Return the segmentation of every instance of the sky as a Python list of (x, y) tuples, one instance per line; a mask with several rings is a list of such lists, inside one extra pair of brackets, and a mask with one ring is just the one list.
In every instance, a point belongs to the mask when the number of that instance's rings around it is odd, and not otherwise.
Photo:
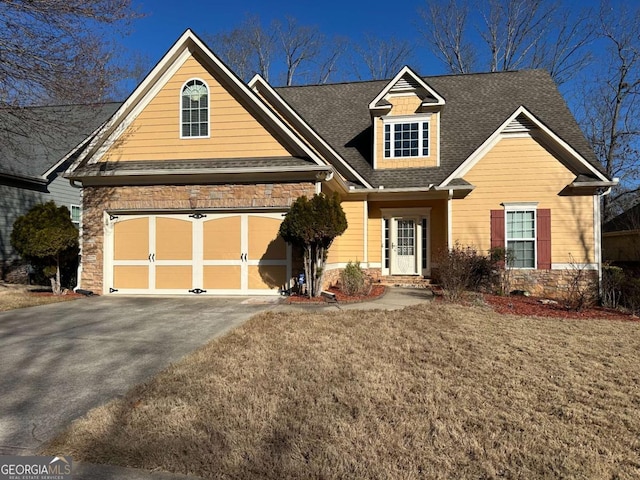
[(387, 30), (390, 20), (405, 27), (401, 29), (394, 28), (388, 31), (398, 38), (415, 39), (418, 35), (413, 25), (417, 19), (416, 10), (423, 0), (402, 0), (403, 7), (392, 13), (388, 11), (390, 3), (377, 0), (326, 0), (320, 1), (298, 0), (294, 1), (276, 0), (206, 1), (195, 4), (172, 0), (132, 0), (138, 10), (144, 13), (145, 17), (134, 22), (131, 35), (123, 40), (124, 45), (129, 49), (150, 57), (156, 62), (170, 47), (173, 43), (187, 28), (191, 28), (199, 37), (231, 29), (241, 23), (247, 14), (257, 14), (265, 24), (276, 18), (282, 19), (286, 16), (293, 16), (300, 24), (318, 26), (323, 33), (330, 35), (339, 35), (357, 39), (365, 33), (379, 33)]
[[(129, 52), (135, 52), (155, 63), (188, 27), (201, 37), (231, 29), (239, 25), (248, 14), (257, 14), (265, 24), (274, 19), (282, 19), (286, 16), (292, 16), (302, 25), (317, 26), (324, 34), (345, 36), (357, 41), (368, 33), (384, 37), (391, 36), (420, 45), (420, 36), (417, 26), (421, 20), (416, 11), (425, 5), (425, 0), (403, 0), (397, 4), (402, 8), (390, 8), (393, 2), (377, 0), (276, 0), (204, 1), (197, 4), (174, 0), (133, 0), (134, 7), (144, 14), (143, 18), (134, 21), (130, 35), (124, 38), (122, 43)], [(445, 71), (442, 65), (421, 63), (423, 76)], [(563, 5), (572, 6), (598, 5), (599, 0), (560, 0)], [(613, 4), (627, 1), (632, 2), (637, 0), (613, 0)]]

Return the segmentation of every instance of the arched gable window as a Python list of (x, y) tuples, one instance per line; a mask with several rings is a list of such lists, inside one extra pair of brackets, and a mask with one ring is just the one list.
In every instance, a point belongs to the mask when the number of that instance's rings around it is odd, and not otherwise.
[(182, 89), (181, 98), (181, 137), (209, 137), (209, 91), (207, 86), (203, 81), (196, 79), (192, 79), (185, 83)]

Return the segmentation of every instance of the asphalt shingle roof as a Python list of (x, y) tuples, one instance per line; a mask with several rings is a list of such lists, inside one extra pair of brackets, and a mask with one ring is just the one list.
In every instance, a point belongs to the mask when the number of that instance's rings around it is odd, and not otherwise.
[(107, 104), (16, 108), (0, 108), (0, 135), (2, 139), (0, 143), (0, 175), (6, 174), (38, 179), (54, 165), (83, 141), (114, 113), (120, 105), (119, 103), (105, 103)]
[(442, 96), (446, 102), (441, 111), (440, 140), (441, 167), (401, 169), (373, 170), (372, 163), (373, 129), (368, 105), (389, 82), (377, 81), (279, 88), (275, 89), (287, 103), (356, 170), (375, 187), (383, 185), (387, 188), (420, 187), (441, 183), (509, 117), (522, 105), (556, 134), (575, 149), (589, 162), (601, 171), (600, 166), (569, 109), (548, 73), (542, 70), (424, 77), (425, 82)]

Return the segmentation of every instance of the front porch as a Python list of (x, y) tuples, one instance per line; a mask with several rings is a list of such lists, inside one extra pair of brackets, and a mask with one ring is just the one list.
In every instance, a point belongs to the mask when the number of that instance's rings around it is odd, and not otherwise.
[(329, 251), (325, 278), (330, 280), (326, 284), (335, 284), (339, 277), (339, 272), (350, 262), (356, 262), (371, 275), (374, 281), (396, 286), (427, 286), (433, 269), (437, 264), (437, 255), (447, 249), (448, 227), (447, 215), (449, 199), (440, 197), (434, 198), (432, 193), (411, 197), (406, 196), (383, 200), (379, 197), (373, 200), (366, 198), (355, 200), (350, 198), (342, 203), (349, 225), (347, 231), (335, 240)]

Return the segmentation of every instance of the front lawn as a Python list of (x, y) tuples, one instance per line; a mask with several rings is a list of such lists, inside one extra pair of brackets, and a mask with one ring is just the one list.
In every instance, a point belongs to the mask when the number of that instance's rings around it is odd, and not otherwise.
[(403, 479), (426, 478), (638, 478), (640, 474), (640, 322), (547, 319), (499, 315), (484, 307), (469, 307), (432, 303), (397, 311), (347, 311), (331, 314), (270, 312), (257, 316), (242, 327), (204, 347), (122, 398), (91, 411), (45, 448), (48, 454), (68, 454), (79, 460), (198, 475), (205, 478), (263, 479), (308, 478), (339, 479), (350, 478)]
[(0, 283), (0, 312), (5, 311), (60, 302), (79, 298), (82, 296), (72, 293), (65, 295), (53, 295), (50, 288)]

